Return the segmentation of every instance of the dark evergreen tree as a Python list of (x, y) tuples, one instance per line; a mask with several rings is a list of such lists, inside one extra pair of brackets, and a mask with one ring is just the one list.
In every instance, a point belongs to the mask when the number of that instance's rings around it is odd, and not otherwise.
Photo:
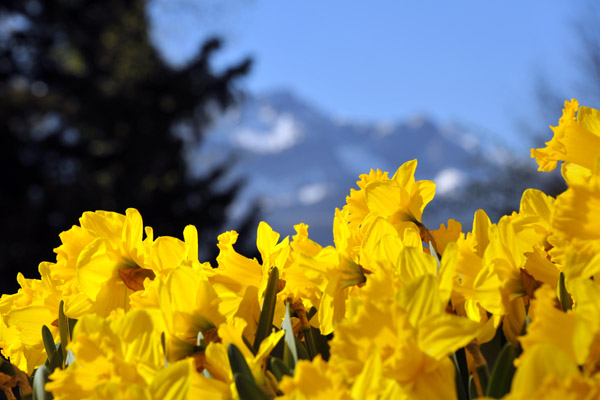
[[(215, 184), (228, 167), (223, 165), (203, 179), (191, 179), (183, 153), (186, 144), (199, 140), (215, 109), (228, 107), (235, 99), (234, 82), (249, 70), (250, 60), (245, 60), (218, 74), (211, 70), (210, 59), (221, 44), (217, 39), (207, 41), (193, 59), (183, 68), (175, 69), (165, 62), (150, 42), (144, 0), (10, 0), (0, 3), (0, 164), (3, 174), (0, 202), (0, 292), (12, 293), (18, 288), (15, 277), (19, 270), (27, 277), (36, 277), (38, 263), (55, 259), (52, 249), (59, 245), (58, 234), (76, 224), (82, 211), (104, 209), (123, 213), (127, 207), (139, 208), (146, 225), (152, 226), (157, 234), (181, 237), (185, 224), (195, 224), (199, 231), (200, 250), (208, 260), (216, 254), (216, 237), (223, 228), (226, 208), (235, 196), (239, 183), (222, 191), (215, 190)], [(176, 128), (183, 125), (193, 128), (193, 139), (173, 134)]]

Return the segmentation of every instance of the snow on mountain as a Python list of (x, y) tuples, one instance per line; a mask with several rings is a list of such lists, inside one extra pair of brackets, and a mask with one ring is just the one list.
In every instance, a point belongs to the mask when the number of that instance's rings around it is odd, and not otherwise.
[[(219, 118), (194, 155), (192, 162), (196, 173), (201, 174), (217, 163), (231, 160), (233, 166), (228, 177), (231, 181), (244, 178), (246, 183), (230, 212), (233, 222), (247, 211), (255, 200), (260, 204), (263, 219), (284, 236), (294, 234), (293, 225), (302, 222), (308, 223), (311, 238), (323, 244), (332, 244), (332, 224), (335, 207), (342, 207), (351, 187), (355, 187), (359, 175), (378, 168), (393, 174), (402, 163), (417, 158), (418, 162), (416, 178), (434, 180), (438, 185), (437, 196), (450, 196), (467, 180), (469, 159), (478, 149), (477, 139), (448, 128), (443, 129), (425, 116), (417, 116), (398, 123), (387, 122), (374, 124), (358, 123), (336, 119), (288, 92), (280, 91), (261, 96), (247, 98), (241, 106)], [(425, 218), (440, 218), (439, 213), (431, 212), (428, 206)], [(431, 225), (434, 230), (444, 219), (435, 219)]]

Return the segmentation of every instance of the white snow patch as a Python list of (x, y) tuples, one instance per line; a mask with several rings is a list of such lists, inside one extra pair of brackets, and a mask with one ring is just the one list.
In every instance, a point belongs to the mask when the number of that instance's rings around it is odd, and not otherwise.
[(392, 122), (386, 121), (382, 121), (378, 123), (377, 123), (375, 127), (376, 133), (381, 136), (386, 136), (393, 132), (395, 126)]
[(321, 183), (317, 183), (306, 185), (300, 188), (298, 192), (298, 200), (304, 205), (311, 205), (319, 202), (324, 199), (327, 194), (328, 190), (328, 185), (322, 181)]
[(454, 168), (446, 168), (441, 171), (437, 174), (433, 180), (436, 184), (436, 193), (442, 195), (450, 195), (455, 190), (465, 183), (467, 176), (464, 172), (458, 169)]
[(264, 131), (246, 128), (239, 128), (233, 135), (232, 140), (235, 145), (243, 149), (262, 154), (277, 153), (292, 147), (302, 139), (303, 135), (302, 130), (292, 115), (286, 113), (276, 117), (269, 130)]
[(479, 148), (480, 142), (478, 138), (473, 134), (467, 133), (460, 136), (459, 143), (462, 148), (469, 152), (473, 153)]

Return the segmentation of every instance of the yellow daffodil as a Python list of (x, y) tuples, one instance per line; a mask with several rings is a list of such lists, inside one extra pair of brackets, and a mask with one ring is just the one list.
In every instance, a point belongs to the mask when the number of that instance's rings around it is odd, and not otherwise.
[(574, 400), (584, 399), (589, 400), (600, 398), (600, 380), (581, 375), (576, 365), (571, 358), (566, 355), (561, 348), (550, 344), (539, 344), (524, 353), (520, 360), (518, 368), (512, 382), (511, 393), (503, 399), (510, 400), (533, 400), (552, 399), (561, 400), (565, 399)]
[(47, 355), (44, 349), (41, 333), (43, 324), (48, 327), (55, 338), (58, 336), (58, 329), (54, 322), (57, 320), (60, 300), (60, 294), (55, 287), (56, 283), (50, 276), (51, 263), (44, 262), (39, 265), (40, 279), (27, 279), (19, 272), (17, 279), (21, 287), (17, 293), (12, 295), (3, 295), (0, 299), (0, 312), (2, 316), (0, 323), (0, 347), (3, 355), (10, 358), (12, 364), (29, 374), (37, 367), (43, 364), (46, 360)]
[(407, 283), (399, 289), (396, 298), (373, 298), (369, 296), (354, 297), (351, 302), (351, 315), (338, 324), (335, 335), (331, 343), (331, 357), (330, 362), (339, 367), (349, 384), (353, 385), (364, 370), (373, 352), (377, 352), (381, 358), (381, 376), (395, 381), (401, 391), (410, 398), (437, 398), (452, 397), (452, 393), (456, 393), (454, 382), (454, 367), (448, 356), (457, 349), (465, 345), (475, 338), (478, 332), (477, 324), (463, 317), (448, 314), (445, 310), (446, 303), (442, 300), (434, 275), (426, 274)]
[(556, 308), (557, 300), (555, 291), (549, 285), (545, 285), (536, 290), (536, 299), (532, 301), (530, 316), (532, 320), (531, 324), (527, 327), (527, 334), (519, 339), (525, 352), (536, 345), (542, 343), (551, 344), (561, 349), (562, 353), (570, 357), (573, 364), (582, 364), (587, 355), (587, 353), (590, 343), (588, 338), (584, 343), (580, 343), (575, 347), (575, 331), (585, 332), (584, 327), (579, 325), (583, 323), (573, 312), (566, 313)]
[(46, 386), (46, 390), (52, 392), (55, 399), (103, 398), (102, 393), (125, 390), (129, 393), (143, 393), (154, 378), (157, 370), (164, 368), (164, 357), (160, 340), (154, 329), (151, 317), (142, 310), (135, 310), (112, 322), (98, 316), (88, 315), (81, 318), (76, 324), (73, 335), (73, 340), (68, 347), (76, 360), (64, 370), (56, 369), (50, 377), (51, 381)]
[(600, 111), (586, 107), (579, 107), (578, 101), (572, 98), (571, 102), (565, 100), (565, 107), (558, 126), (552, 128), (554, 135), (551, 141), (547, 142), (545, 148), (531, 150), (531, 156), (539, 163), (539, 170), (546, 171), (551, 171), (555, 169), (558, 161), (564, 161), (576, 164), (591, 170), (596, 159), (600, 154)]
[(447, 223), (447, 227), (443, 224), (441, 224), (439, 229), (431, 232), (431, 233), (435, 240), (437, 246), (437, 250), (440, 254), (443, 253), (445, 248), (448, 243), (455, 243), (461, 237), (462, 233), (462, 225), (457, 221), (453, 219), (449, 219)]
[[(517, 336), (521, 333), (526, 316), (525, 306), (531, 297), (534, 291), (540, 284), (525, 268), (527, 264), (527, 253), (534, 251), (534, 245), (544, 238), (543, 234), (532, 234), (534, 227), (526, 224), (519, 224), (519, 214), (515, 213), (511, 216), (502, 217), (498, 224), (489, 230), (489, 244), (484, 252), (482, 269), (479, 273), (474, 283), (475, 293), (484, 309), (496, 315), (504, 316), (503, 325), (504, 333), (508, 340), (515, 345), (517, 341)], [(548, 274), (556, 273), (556, 268), (549, 263), (542, 266), (549, 268)]]
[(221, 324), (218, 329), (219, 342), (212, 342), (208, 344), (205, 354), (205, 363), (204, 367), (210, 374), (214, 378), (229, 385), (232, 390), (232, 396), (237, 396), (237, 391), (233, 382), (234, 377), (229, 365), (227, 348), (231, 344), (235, 345), (244, 357), (257, 385), (267, 392), (273, 393), (275, 389), (271, 385), (270, 380), (265, 377), (266, 358), (283, 337), (284, 331), (282, 330), (272, 333), (262, 341), (256, 354), (253, 354), (246, 343), (248, 339), (244, 340), (244, 331), (247, 323), (241, 318), (234, 318), (231, 322)]
[[(302, 264), (305, 258), (309, 259), (317, 256), (324, 248), (320, 245), (308, 238), (308, 225), (304, 224), (299, 224), (294, 227), (297, 233), (293, 237), (290, 246), (292, 250), (290, 254), (292, 261), (290, 265), (282, 271), (281, 278), (286, 284), (279, 295), (293, 302), (296, 301), (301, 301), (306, 311), (314, 307), (318, 307), (322, 295), (322, 291), (325, 286), (325, 276), (313, 268), (305, 268)], [(316, 317), (311, 321), (315, 323)]]
[(575, 303), (574, 312), (577, 317), (577, 324), (575, 328), (573, 342), (574, 351), (577, 357), (576, 360), (583, 370), (588, 375), (597, 375), (600, 371), (600, 348), (599, 344), (600, 334), (600, 286), (594, 281), (584, 278), (578, 278), (571, 281), (570, 290)]
[[(147, 278), (137, 283), (142, 285), (140, 288), (129, 295), (129, 301), (132, 309), (155, 309), (156, 312), (161, 308), (159, 294), (159, 287), (163, 286), (170, 273), (180, 267), (185, 267), (194, 271), (195, 274), (207, 277), (213, 276), (214, 272), (209, 262), (200, 263), (198, 260), (198, 240), (196, 227), (192, 225), (185, 226), (183, 234), (185, 242), (173, 237), (165, 236), (158, 237), (156, 240), (149, 240), (148, 253), (146, 258), (146, 262), (150, 269), (156, 273), (156, 278), (151, 280)], [(147, 237), (152, 238), (152, 233)]]
[[(372, 273), (380, 268), (377, 264), (387, 263), (397, 269), (398, 253), (393, 250), (387, 253), (383, 248), (389, 248), (394, 236), (398, 236), (410, 246), (417, 248), (413, 254), (422, 253), (421, 236), (426, 230), (420, 221), (424, 207), (433, 197), (436, 185), (429, 181), (415, 181), (416, 159), (402, 165), (391, 179), (379, 170), (361, 176), (357, 183), (360, 190), (352, 190), (346, 204), (342, 210), (336, 210), (334, 221), (334, 238), (335, 248), (319, 249), (319, 254), (305, 255), (305, 262), (300, 256), (300, 262), (305, 270), (311, 270), (317, 274), (309, 273), (313, 281), (323, 293), (318, 309), (319, 313), (319, 325), (323, 334), (332, 333), (336, 322), (344, 318), (346, 298), (349, 288), (365, 282), (364, 274)], [(431, 267), (429, 272), (436, 272), (437, 264), (434, 258), (425, 258)], [(390, 235), (381, 247), (380, 242), (385, 235)], [(377, 256), (387, 256), (387, 262)], [(379, 272), (388, 275), (391, 272)], [(408, 268), (413, 268), (409, 261)], [(435, 240), (429, 235), (430, 240)]]
[(349, 392), (349, 388), (345, 385), (343, 377), (339, 371), (335, 371), (330, 363), (326, 363), (319, 355), (311, 361), (301, 359), (296, 367), (294, 377), (285, 376), (279, 386), (285, 395), (283, 398), (293, 400), (299, 399), (314, 400), (318, 399), (347, 400), (352, 399)]
[[(166, 277), (168, 273), (180, 265), (185, 264), (189, 266), (198, 262), (198, 236), (196, 227), (192, 225), (187, 225), (183, 231), (184, 241), (170, 236), (161, 236), (153, 240), (149, 240), (150, 244), (146, 247), (147, 255), (145, 261), (148, 268), (152, 270), (159, 279)], [(205, 265), (207, 271), (211, 266)]]
[(57, 369), (51, 377), (51, 382), (46, 385), (46, 390), (51, 391), (56, 399), (109, 399), (121, 398), (146, 400), (211, 398), (218, 399), (231, 398), (229, 386), (223, 382), (205, 377), (196, 371), (197, 366), (193, 357), (165, 365), (160, 339), (154, 329), (151, 316), (142, 310), (134, 310), (112, 322), (107, 321), (99, 317), (85, 316), (76, 325), (73, 343), (69, 346), (75, 357), (75, 362), (64, 370)]
[(306, 254), (300, 254), (297, 259), (298, 266), (305, 270), (305, 276), (319, 288), (321, 296), (318, 307), (318, 319), (321, 332), (325, 335), (332, 333), (334, 328), (335, 324), (345, 316), (346, 304), (345, 304), (348, 293), (348, 288), (364, 282), (365, 280), (364, 274), (358, 265), (341, 254), (335, 248), (328, 246), (320, 250), (317, 254), (312, 257)]
[[(399, 287), (416, 278), (425, 275), (430, 275), (436, 278), (443, 302), (448, 302), (452, 291), (457, 258), (457, 248), (455, 243), (447, 243), (444, 247), (443, 255), (440, 262), (437, 254), (431, 255), (429, 249), (424, 250), (418, 231), (412, 228), (406, 229), (402, 239), (395, 235), (395, 231), (387, 221), (378, 217), (379, 223), (383, 228), (374, 229), (367, 235), (368, 240), (363, 241), (362, 255), (361, 260), (370, 260), (367, 264), (367, 282), (361, 290), (369, 292), (376, 279), (381, 283), (376, 290), (385, 290), (394, 293)], [(375, 245), (371, 246), (370, 241), (375, 241)], [(385, 284), (388, 289), (382, 289)]]
[(572, 248), (578, 252), (594, 255), (600, 253), (600, 170), (594, 170), (589, 180), (584, 182), (572, 183), (566, 191), (557, 197), (552, 222), (553, 233), (549, 239), (557, 247), (549, 252), (554, 258), (561, 259)]
[(366, 205), (365, 188), (368, 183), (382, 181), (389, 181), (388, 173), (378, 169), (376, 170), (371, 170), (369, 174), (361, 174), (357, 183), (359, 190), (352, 188), (350, 190), (350, 194), (346, 199), (348, 209), (352, 210), (349, 214), (349, 222), (353, 225), (359, 226), (364, 218), (368, 215), (370, 211)]
[[(262, 263), (255, 259), (250, 259), (238, 253), (233, 246), (237, 240), (238, 234), (234, 231), (225, 232), (218, 237), (220, 251), (217, 259), (218, 267), (209, 279), (221, 299), (221, 311), (229, 321), (235, 316), (243, 318), (247, 322), (246, 335), (253, 341), (270, 271), (272, 267), (276, 267), (282, 272), (291, 264), (289, 240), (288, 236), (279, 242), (280, 235), (276, 232), (265, 222), (260, 222), (257, 232), (257, 247), (261, 255)], [(275, 311), (275, 325), (280, 326), (285, 312), (283, 301), (279, 301)]]
[(600, 349), (597, 344), (600, 333), (600, 287), (590, 279), (578, 278), (571, 283), (571, 289), (575, 305), (574, 310), (563, 311), (557, 308), (558, 302), (555, 291), (549, 285), (544, 285), (535, 292), (536, 299), (532, 301), (530, 313), (532, 321), (527, 330), (527, 334), (519, 339), (526, 355), (528, 354), (529, 350), (539, 345), (550, 345), (560, 350), (561, 354), (569, 358), (571, 364), (579, 367), (585, 374), (590, 376), (599, 372), (598, 363), (600, 359)]
[(387, 178), (386, 174), (372, 171), (368, 176), (361, 176), (359, 183), (360, 191), (353, 190), (347, 200), (351, 223), (358, 224), (370, 213), (374, 213), (387, 219), (394, 224), (409, 221), (420, 223), (424, 207), (433, 199), (435, 192), (435, 184), (430, 181), (415, 181), (414, 174), (417, 164), (415, 159), (400, 166), (392, 178)]
[(152, 237), (152, 230), (147, 228), (146, 233), (151, 236), (143, 242), (143, 225), (141, 216), (136, 209), (128, 209), (125, 215), (112, 212), (100, 211), (84, 213), (80, 219), (80, 227), (76, 226), (61, 235), (62, 244), (57, 250), (57, 263), (52, 272), (54, 278), (61, 281), (60, 289), (65, 302), (65, 313), (72, 319), (91, 312), (101, 316), (108, 316), (113, 309), (127, 310), (129, 306), (129, 295), (135, 291), (143, 289), (143, 282), (146, 278), (154, 279), (156, 273), (146, 267), (145, 260)]
[(181, 266), (172, 270), (164, 281), (157, 285), (159, 305), (166, 330), (167, 342), (167, 357), (170, 362), (192, 355), (198, 342), (198, 335), (202, 334), (206, 341), (217, 340), (214, 332), (221, 323), (225, 322), (225, 317), (219, 312), (220, 299), (208, 279), (201, 270), (186, 266)]
[[(496, 275), (486, 276), (489, 270), (483, 270), (483, 256), (489, 244), (489, 235), (492, 224), (486, 213), (482, 210), (477, 210), (474, 215), (472, 231), (460, 236), (456, 242), (457, 249), (454, 282), (451, 297), (452, 305), (457, 314), (465, 316), (479, 324), (481, 329), (477, 339), (478, 343), (486, 343), (493, 338), (501, 321), (501, 311), (497, 289), (500, 283)], [(491, 291), (491, 300), (488, 295)], [(488, 311), (493, 314), (488, 316)], [(486, 307), (491, 309), (494, 311), (487, 310)]]
[[(199, 373), (196, 369), (196, 364), (193, 358), (187, 358), (177, 362), (169, 364), (165, 369), (158, 371), (149, 387), (148, 392), (153, 400), (192, 400), (199, 399), (216, 400), (233, 399), (230, 389), (230, 385), (216, 379), (209, 378)], [(120, 397), (106, 398), (108, 400)], [(121, 397), (129, 399), (131, 397)]]
[(511, 224), (514, 229), (516, 237), (516, 242), (519, 252), (523, 253), (527, 260), (523, 268), (537, 280), (551, 285), (555, 287), (558, 281), (558, 267), (551, 264), (548, 250), (551, 246), (548, 241), (548, 236), (551, 235), (553, 230), (551, 220), (555, 207), (555, 199), (538, 190), (532, 189), (527, 189), (522, 195), (519, 212), (511, 217)]

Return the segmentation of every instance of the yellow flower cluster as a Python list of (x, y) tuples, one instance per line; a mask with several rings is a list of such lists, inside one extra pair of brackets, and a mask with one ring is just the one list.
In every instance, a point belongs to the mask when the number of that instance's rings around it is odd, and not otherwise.
[[(39, 265), (40, 279), (17, 278), (22, 289), (0, 298), (0, 348), (14, 370), (35, 376), (32, 390), (40, 399), (48, 391), (57, 399), (231, 399), (265, 399), (279, 397), (294, 399), (465, 399), (479, 397), (515, 399), (600, 399), (600, 140), (600, 111), (582, 107), (574, 100), (566, 105), (553, 139), (542, 149), (531, 150), (542, 170), (553, 170), (560, 160), (568, 189), (555, 199), (531, 188), (523, 193), (519, 210), (493, 224), (482, 209), (475, 213), (472, 230), (466, 233), (454, 219), (431, 231), (420, 220), (425, 207), (434, 197), (435, 183), (415, 180), (416, 159), (405, 163), (391, 176), (378, 170), (360, 176), (357, 189), (351, 189), (345, 207), (336, 210), (333, 223), (334, 245), (323, 247), (309, 238), (307, 225), (295, 225), (296, 235), (283, 239), (264, 222), (258, 225), (256, 244), (261, 260), (247, 258), (234, 249), (238, 234), (232, 230), (219, 235), (217, 265), (199, 262), (197, 229), (190, 225), (183, 230), (183, 239), (155, 235), (136, 209), (128, 209), (125, 215), (106, 211), (85, 212), (76, 226), (61, 234), (55, 262), (44, 262)], [(0, 372), (0, 387), (10, 399), (11, 387), (18, 384), (25, 395), (29, 384)], [(503, 349), (489, 355), (494, 343)]]

